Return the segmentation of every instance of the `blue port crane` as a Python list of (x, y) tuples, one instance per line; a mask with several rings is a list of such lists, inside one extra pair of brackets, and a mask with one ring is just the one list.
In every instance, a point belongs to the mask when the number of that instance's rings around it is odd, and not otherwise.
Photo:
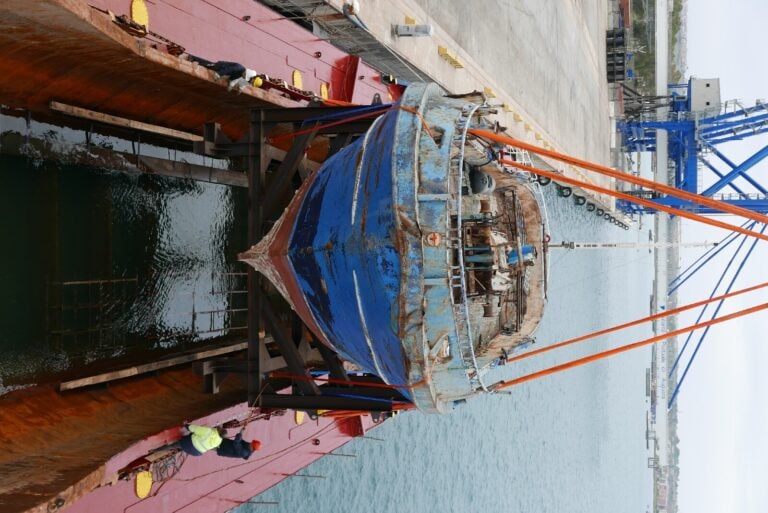
[[(687, 84), (673, 84), (669, 86), (670, 95), (665, 99), (670, 109), (666, 119), (651, 119), (644, 116), (618, 123), (627, 152), (656, 151), (659, 131), (667, 132), (668, 158), (674, 169), (674, 187), (763, 213), (768, 212), (768, 190), (747, 173), (768, 156), (768, 144), (738, 164), (727, 156), (722, 145), (731, 141), (742, 140), (768, 133), (768, 105), (759, 101), (752, 107), (744, 107), (736, 102), (720, 102), (719, 79), (700, 79), (690, 78)], [(637, 190), (628, 192), (650, 199), (654, 202), (703, 214), (713, 214), (721, 212), (676, 198), (663, 196), (650, 191)], [(616, 207), (627, 213), (653, 213), (654, 209), (619, 200)], [(715, 174), (715, 181), (706, 187), (699, 171), (708, 171)], [(735, 181), (741, 177), (750, 187), (740, 181)]]
[[(668, 97), (632, 98), (637, 106), (619, 126), (627, 152), (656, 151), (659, 145), (659, 130), (667, 133), (667, 153), (669, 164), (674, 171), (674, 187), (762, 213), (768, 212), (768, 190), (747, 173), (768, 156), (768, 144), (739, 163), (728, 157), (724, 145), (731, 142), (755, 137), (768, 133), (768, 104), (759, 101), (749, 108), (734, 102), (721, 103), (718, 79), (691, 79), (685, 84), (670, 84)], [(747, 240), (743, 237), (737, 249), (727, 262), (711, 293), (712, 298), (730, 274), (726, 292), (731, 290), (755, 247), (757, 240), (753, 240), (746, 254), (741, 254)], [(716, 255), (740, 237), (735, 233), (728, 236), (668, 284), (668, 295), (672, 294)], [(717, 214), (722, 212), (676, 198), (663, 196), (651, 191), (635, 190), (628, 193), (642, 196), (654, 202), (702, 214)], [(672, 407), (691, 366), (709, 331), (708, 327), (699, 335), (686, 364), (682, 366), (682, 373), (668, 400), (667, 408)], [(616, 206), (627, 213), (655, 213), (656, 209), (619, 201)], [(690, 332), (669, 370), (669, 377), (674, 376), (694, 334)], [(668, 107), (667, 119), (654, 119), (647, 115), (660, 107)], [(722, 299), (716, 306), (710, 318), (716, 318), (722, 305)], [(700, 311), (696, 324), (701, 321), (707, 310), (706, 306)], [(763, 225), (759, 233), (764, 233), (768, 225)], [(706, 172), (711, 172), (707, 179), (703, 179)], [(737, 268), (729, 273), (732, 266)]]

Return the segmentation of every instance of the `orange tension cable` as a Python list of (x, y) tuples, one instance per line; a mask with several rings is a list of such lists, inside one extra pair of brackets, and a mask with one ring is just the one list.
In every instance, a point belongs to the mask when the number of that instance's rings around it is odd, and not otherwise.
[(506, 136), (486, 130), (476, 129), (470, 129), (469, 132), (475, 135), (501, 143), (510, 145), (594, 171), (611, 177), (655, 190), (666, 194), (725, 212), (755, 220), (764, 223), (768, 223), (768, 216), (763, 215), (744, 208), (685, 191), (650, 180), (623, 173), (617, 170), (549, 150)]
[(499, 159), (500, 163), (525, 170), (537, 175), (542, 176), (550, 177), (551, 179), (609, 195), (648, 207), (702, 223), (736, 232), (763, 240), (768, 242), (768, 235), (752, 231), (713, 219), (665, 205), (655, 203), (649, 200), (633, 196), (592, 184), (560, 175), (560, 174), (525, 165), (512, 160), (504, 159)]
[(498, 384), (491, 387), (493, 390), (497, 390), (526, 382), (589, 363), (651, 344), (704, 327), (726, 322), (743, 316), (763, 310), (768, 309), (768, 303), (765, 303), (749, 308), (711, 320), (680, 329), (616, 348), (552, 367), (507, 381)]
[(297, 136), (327, 128), (343, 124), (348, 122), (375, 116), (381, 115), (392, 110), (401, 110), (415, 115), (420, 119), (423, 129), (430, 137), (434, 137), (426, 121), (421, 113), (414, 109), (403, 106), (394, 106), (387, 109), (377, 110), (346, 118), (320, 125), (296, 131), (280, 134), (270, 138), (267, 138), (268, 142), (272, 142)]
[(301, 135), (322, 129), (344, 124), (348, 122), (379, 115), (392, 109), (385, 109), (383, 110), (378, 110), (364, 113), (359, 115), (341, 119), (336, 121), (296, 131), (284, 133), (267, 139), (268, 142), (272, 142), (297, 136)]
[(298, 375), (294, 375), (277, 372), (270, 373), (270, 377), (279, 378), (285, 378), (294, 380), (309, 381), (319, 381), (337, 384), (354, 385), (377, 388), (398, 389), (411, 389), (425, 384), (429, 381), (428, 377), (410, 385), (394, 385), (383, 383), (378, 383), (362, 382), (332, 378), (311, 377)]
[(359, 107), (363, 105), (341, 100), (326, 99), (322, 99), (322, 103), (333, 106), (352, 107)]
[(646, 322), (663, 318), (696, 308), (700, 306), (757, 290), (768, 286), (768, 281), (761, 284), (707, 299), (696, 302), (626, 323), (578, 337), (509, 358), (505, 361), (509, 363), (523, 359), (569, 345), (599, 336), (637, 325)]

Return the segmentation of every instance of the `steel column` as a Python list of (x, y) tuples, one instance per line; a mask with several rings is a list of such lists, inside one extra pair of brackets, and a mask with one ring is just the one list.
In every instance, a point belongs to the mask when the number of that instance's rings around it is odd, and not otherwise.
[[(703, 143), (709, 150), (726, 164), (732, 169), (736, 168), (738, 166), (728, 158), (715, 146), (704, 140)], [(768, 194), (768, 191), (757, 182), (748, 175), (743, 175), (743, 178), (759, 191), (763, 194)]]
[[(716, 175), (720, 178), (723, 178), (725, 175), (722, 173), (712, 164), (703, 157), (699, 156), (698, 160), (706, 167), (712, 171)], [(728, 186), (732, 188), (736, 193), (740, 194), (744, 194), (744, 191), (737, 186), (732, 183), (729, 183)]]
[[(249, 246), (258, 242), (262, 236), (263, 215), (262, 204), (264, 174), (267, 166), (264, 144), (265, 138), (263, 116), (263, 110), (252, 110), (251, 115), (251, 125), (249, 133), (248, 150), (248, 175), (249, 179), (248, 196), (248, 208), (249, 212), (248, 227), (248, 242)], [(261, 391), (262, 383), (260, 365), (260, 338), (261, 285), (261, 277), (253, 268), (249, 267), (247, 297), (248, 309), (247, 394), (248, 404), (253, 405)]]
[(722, 114), (701, 119), (700, 122), (703, 124), (712, 124), (729, 119), (737, 117), (746, 117), (753, 113), (765, 110), (768, 110), (768, 104), (759, 103), (754, 106)]
[(750, 118), (746, 118), (736, 121), (725, 122), (708, 125), (700, 124), (699, 132), (708, 137), (713, 133), (720, 132), (730, 131), (734, 132), (740, 129), (751, 129), (751, 125), (756, 123), (763, 124), (768, 120), (768, 114), (763, 114)]
[(702, 196), (711, 196), (738, 177), (744, 175), (752, 167), (768, 156), (768, 147), (767, 145), (745, 161), (740, 165), (736, 167), (717, 182), (702, 192)]
[(765, 127), (758, 130), (730, 136), (728, 137), (712, 138), (706, 139), (709, 143), (714, 145), (732, 141), (743, 140), (750, 137), (764, 133), (768, 133), (768, 127)]
[[(265, 326), (277, 344), (281, 354), (284, 358), (290, 372), (295, 375), (310, 378), (305, 368), (304, 362), (298, 350), (297, 344), (286, 336), (274, 311), (269, 301), (263, 298), (260, 302)], [(313, 381), (307, 380), (295, 380), (296, 386), (304, 395), (319, 395), (319, 390), (317, 386)]]
[(319, 122), (316, 121), (312, 123), (305, 123), (301, 124), (301, 130), (309, 130), (297, 136), (277, 170), (275, 176), (264, 197), (264, 206), (263, 211), (266, 219), (272, 219), (276, 211), (279, 211), (278, 207), (283, 202), (285, 194), (306, 152), (317, 133)]

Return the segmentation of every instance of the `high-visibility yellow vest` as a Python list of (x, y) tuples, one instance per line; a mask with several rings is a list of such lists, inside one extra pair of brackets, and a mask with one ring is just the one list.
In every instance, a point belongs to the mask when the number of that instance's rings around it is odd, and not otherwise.
[(222, 439), (217, 430), (209, 427), (190, 424), (188, 428), (191, 434), (192, 445), (201, 453), (205, 453), (209, 450), (217, 448), (222, 443)]

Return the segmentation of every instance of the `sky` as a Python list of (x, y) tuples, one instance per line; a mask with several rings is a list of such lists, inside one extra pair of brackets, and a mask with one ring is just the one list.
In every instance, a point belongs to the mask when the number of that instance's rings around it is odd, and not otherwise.
[[(681, 513), (724, 512), (768, 512), (768, 373), (764, 367), (768, 362), (768, 314), (762, 313), (713, 328), (700, 349), (678, 398), (678, 435), (680, 439), (680, 472), (679, 505)], [(764, 53), (768, 48), (768, 0), (688, 0), (688, 75), (704, 78), (720, 78), (722, 100), (739, 99), (752, 106), (757, 98), (768, 99), (768, 69)], [(681, 292), (679, 301), (681, 305), (709, 296), (716, 280), (732, 255), (730, 251), (688, 282)], [(760, 241), (733, 290), (768, 281), (768, 243)], [(719, 148), (738, 164), (768, 143), (768, 133), (743, 142)], [(705, 228), (686, 221), (683, 225), (683, 239), (688, 241), (719, 240), (727, 234), (721, 230)], [(768, 291), (764, 290), (725, 305), (720, 315), (768, 301)], [(768, 187), (768, 159), (749, 172), (755, 180)], [(683, 269), (700, 254), (701, 250), (681, 250)], [(696, 318), (680, 316), (679, 326), (690, 325)], [(742, 219), (723, 216), (724, 221), (739, 225)], [(743, 185), (745, 192), (755, 191), (749, 185)], [(691, 346), (699, 340), (697, 336), (692, 339)], [(719, 162), (718, 169), (728, 170)]]

